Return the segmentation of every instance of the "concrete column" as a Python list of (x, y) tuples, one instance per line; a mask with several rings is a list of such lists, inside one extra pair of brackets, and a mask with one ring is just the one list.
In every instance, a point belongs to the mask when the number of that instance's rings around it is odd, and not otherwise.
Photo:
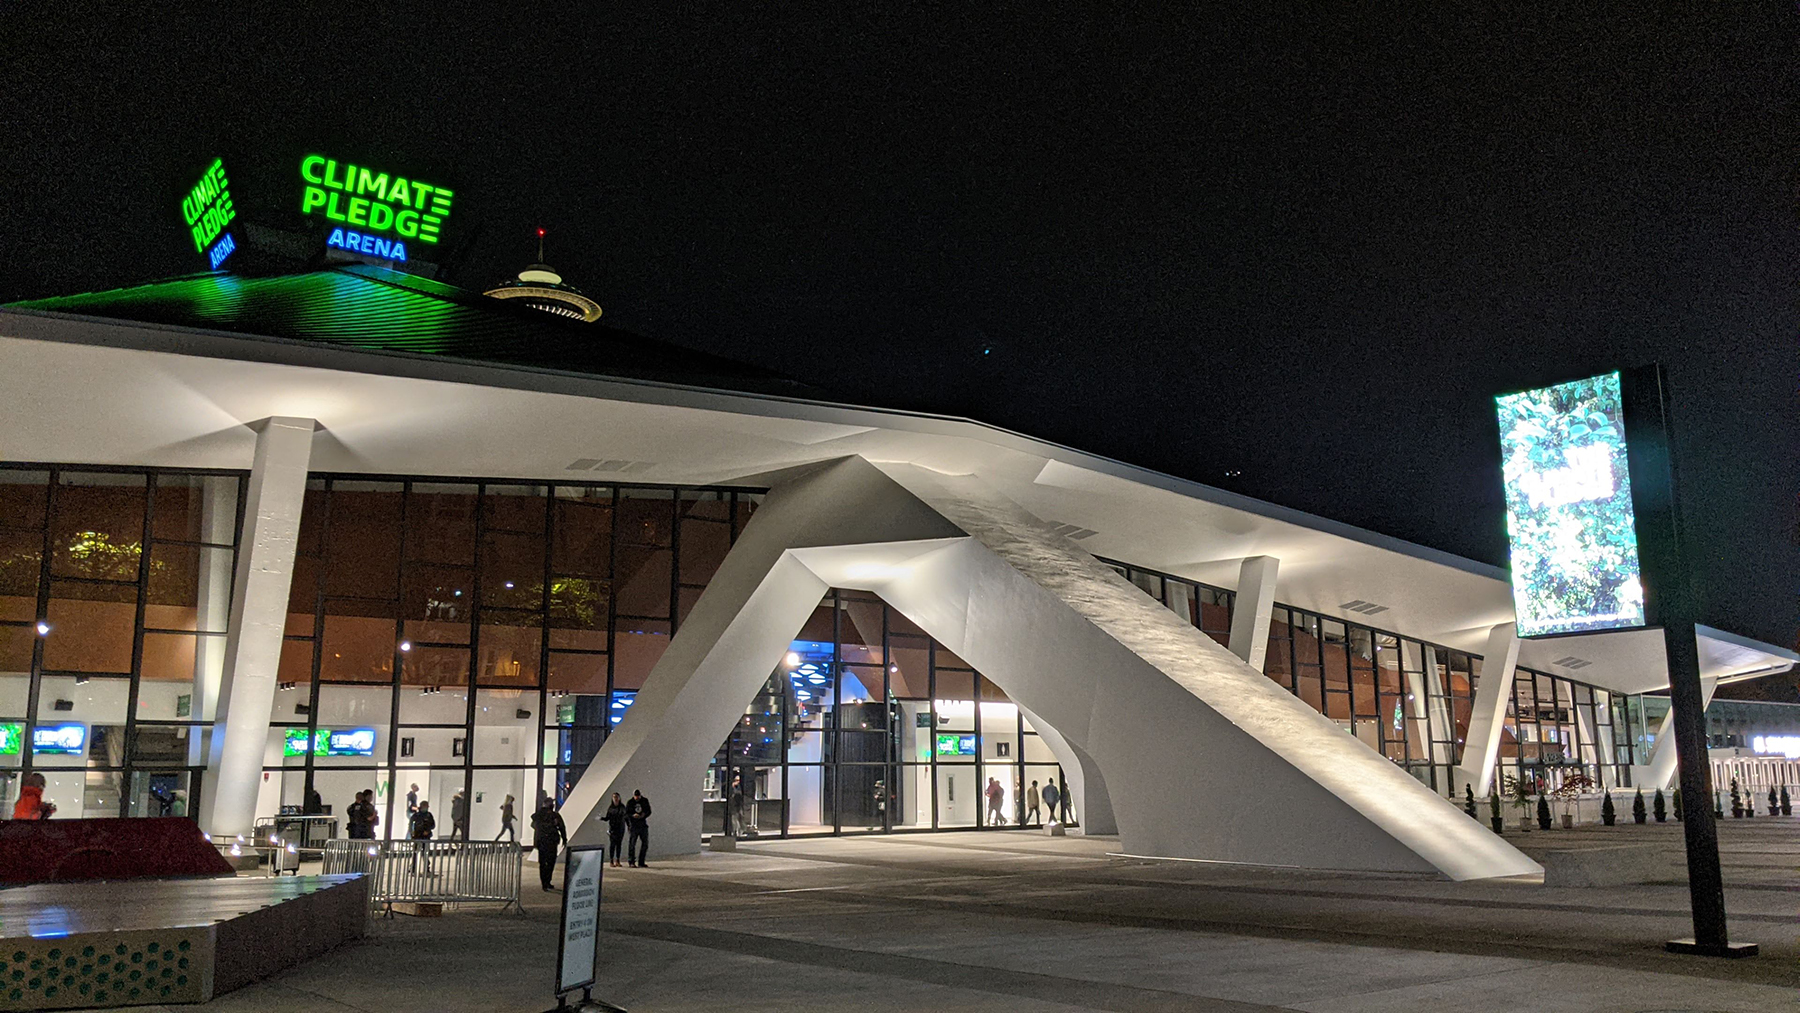
[(1457, 771), (1457, 781), (1472, 785), (1477, 796), (1487, 795), (1492, 788), (1497, 755), (1507, 708), (1511, 700), (1519, 646), (1515, 623), (1493, 626), (1488, 639), (1481, 675), (1475, 688), (1475, 697), (1463, 751), (1463, 761)]
[(1270, 626), (1279, 560), (1271, 556), (1254, 556), (1243, 559), (1233, 607), (1229, 644), (1230, 651), (1257, 671), (1263, 671)]
[[(196, 631), (225, 633), (229, 628), (232, 582), (231, 552), (227, 549), (205, 548), (200, 550), (197, 590)], [(194, 720), (214, 721), (225, 658), (225, 636), (197, 636), (190, 714)], [(210, 476), (202, 479), (202, 514), (200, 540), (215, 544), (230, 544), (237, 519), (238, 479), (230, 476)], [(192, 735), (189, 742), (189, 766), (204, 766), (209, 759), (209, 742), (206, 736)]]
[[(1434, 647), (1409, 640), (1401, 640), (1402, 667), (1405, 674), (1409, 699), (1408, 714), (1412, 719), (1422, 722), (1427, 728), (1425, 740), (1433, 765), (1448, 766), (1453, 762), (1454, 727)], [(1443, 735), (1445, 742), (1434, 741), (1436, 735)]]
[(215, 836), (249, 833), (253, 826), (271, 708), (276, 690), (284, 626), (315, 424), (311, 419), (272, 417), (257, 424), (258, 434), (248, 488), (244, 525), (236, 567), (236, 594), (232, 602), (201, 822)]
[[(1639, 787), (1653, 791), (1657, 788), (1666, 788), (1671, 785), (1677, 772), (1677, 762), (1672, 731), (1675, 712), (1672, 706), (1662, 720), (1656, 733), (1648, 763), (1633, 769), (1634, 782)], [(1701, 677), (1701, 686), (1703, 706), (1709, 706), (1718, 684), (1717, 677)]]
[[(1167, 580), (1165, 584), (1165, 605), (1185, 621), (1189, 621), (1199, 626), (1198, 613), (1193, 601), (1192, 590), (1188, 584), (1174, 580)], [(1191, 621), (1190, 614), (1194, 617)]]

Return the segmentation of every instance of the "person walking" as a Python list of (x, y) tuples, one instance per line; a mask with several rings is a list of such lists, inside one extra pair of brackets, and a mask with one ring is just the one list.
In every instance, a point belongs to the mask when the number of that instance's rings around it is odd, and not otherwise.
[(613, 792), (610, 806), (601, 818), (608, 824), (608, 857), (612, 867), (621, 867), (620, 858), (626, 827), (626, 808), (619, 793)]
[(453, 795), (451, 802), (451, 810), (452, 828), (449, 839), (456, 840), (468, 841), (468, 804), (463, 789), (458, 789)]
[(1000, 826), (1007, 822), (1002, 810), (1005, 794), (1004, 789), (996, 778), (990, 777), (986, 791), (988, 802), (989, 825)]
[(559, 848), (567, 843), (567, 832), (564, 820), (556, 810), (552, 799), (546, 797), (541, 800), (539, 809), (531, 816), (530, 822), (533, 834), (533, 845), (537, 851), (540, 877), (542, 889), (547, 892), (553, 891), (552, 881)]
[(1048, 819), (1053, 822), (1058, 822), (1058, 804), (1060, 797), (1060, 793), (1056, 780), (1049, 780), (1045, 785), (1041, 793), (1043, 804), (1048, 814)]
[(634, 790), (631, 800), (626, 803), (626, 818), (629, 835), (627, 850), (628, 864), (641, 868), (647, 867), (647, 855), (649, 834), (647, 822), (652, 813), (650, 802), (639, 790)]
[(517, 840), (515, 825), (514, 796), (507, 794), (501, 806), (501, 828), (494, 839), (497, 843), (503, 835), (516, 844)]
[(46, 777), (41, 773), (33, 772), (24, 776), (19, 796), (14, 805), (12, 818), (16, 820), (39, 820), (48, 819), (56, 810), (54, 804), (43, 801), (43, 794), (47, 784)]
[(1037, 780), (1032, 780), (1025, 796), (1026, 811), (1021, 826), (1030, 826), (1034, 819), (1041, 823), (1042, 817), (1040, 810), (1040, 794)]

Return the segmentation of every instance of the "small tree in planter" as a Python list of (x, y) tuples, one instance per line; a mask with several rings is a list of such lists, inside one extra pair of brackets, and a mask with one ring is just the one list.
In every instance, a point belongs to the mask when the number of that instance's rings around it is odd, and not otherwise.
[(1714, 805), (1715, 819), (1723, 820), (1725, 814), (1725, 807), (1722, 793), (1715, 788), (1714, 791)]
[(1675, 819), (1679, 822), (1683, 820), (1683, 808), (1681, 790), (1678, 785), (1673, 792), (1673, 814)]
[(1493, 831), (1498, 835), (1503, 835), (1503, 819), (1501, 811), (1501, 802), (1497, 789), (1491, 789), (1489, 798), (1490, 822)]
[(1632, 809), (1634, 822), (1639, 825), (1645, 824), (1647, 820), (1646, 804), (1640, 788), (1636, 792)]
[(1472, 788), (1472, 784), (1465, 784), (1465, 801), (1464, 808), (1467, 815), (1472, 819), (1477, 818), (1475, 797)]
[(1788, 793), (1786, 785), (1783, 784), (1780, 789), (1780, 811), (1783, 816), (1792, 816), (1792, 811), (1791, 802)]
[(1780, 813), (1778, 794), (1775, 787), (1771, 786), (1768, 791), (1767, 800), (1768, 804), (1767, 815), (1774, 816)]
[(1508, 785), (1509, 805), (1519, 813), (1519, 828), (1521, 832), (1530, 832), (1532, 818), (1529, 811), (1534, 807), (1528, 786), (1523, 779), (1508, 776)]
[(1601, 808), (1601, 819), (1605, 826), (1615, 826), (1616, 812), (1613, 802), (1611, 792), (1603, 794), (1603, 800)]
[(1540, 793), (1537, 798), (1536, 809), (1537, 818), (1540, 828), (1547, 831), (1552, 827), (1552, 816), (1547, 795)]
[(1667, 808), (1663, 792), (1660, 788), (1655, 791), (1653, 802), (1652, 811), (1656, 822), (1660, 824), (1667, 822)]
[(1576, 809), (1579, 797), (1582, 793), (1595, 790), (1601, 787), (1583, 773), (1578, 771), (1567, 775), (1554, 793), (1560, 805), (1562, 826), (1566, 829), (1572, 829), (1575, 823)]
[(1738, 781), (1735, 777), (1730, 780), (1730, 793), (1731, 809), (1733, 818), (1742, 818), (1744, 814), (1742, 799)]

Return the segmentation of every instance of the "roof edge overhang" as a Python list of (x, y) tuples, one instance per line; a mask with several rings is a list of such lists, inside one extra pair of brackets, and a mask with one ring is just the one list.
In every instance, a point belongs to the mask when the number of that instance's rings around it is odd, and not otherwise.
[(824, 423), (892, 429), (975, 440), (1350, 541), (1493, 580), (1509, 581), (1508, 570), (1425, 546), (967, 418), (625, 377), (604, 376), (411, 352), (346, 348), (303, 340), (14, 307), (0, 306), (0, 317), (24, 324), (10, 329), (15, 337), (231, 360), (326, 369), (629, 402), (650, 403), (768, 417), (795, 418)]

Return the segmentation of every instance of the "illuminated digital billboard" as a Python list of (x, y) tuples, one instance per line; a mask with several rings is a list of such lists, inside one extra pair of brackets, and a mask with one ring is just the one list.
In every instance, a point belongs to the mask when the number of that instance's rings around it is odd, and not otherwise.
[(936, 750), (939, 755), (975, 755), (975, 735), (962, 735), (954, 733), (938, 733), (936, 737)]
[(20, 755), (23, 741), (23, 725), (19, 723), (0, 723), (0, 756), (15, 756)]
[(215, 158), (199, 180), (182, 199), (181, 211), (197, 252), (207, 257), (210, 268), (216, 270), (236, 248), (235, 240), (226, 228), (237, 217), (222, 159)]
[(452, 207), (453, 191), (403, 176), (310, 154), (302, 159), (298, 168), (303, 181), (301, 213), (320, 216), (338, 224), (335, 246), (371, 254), (379, 240), (388, 259), (407, 260), (406, 243), (410, 240), (434, 245), (440, 241), (440, 230)]
[[(312, 754), (316, 756), (373, 756), (377, 731), (372, 728), (341, 730), (319, 728), (312, 733), (310, 745)], [(309, 737), (306, 729), (288, 729), (285, 735), (284, 757), (305, 756), (309, 751)]]
[(65, 724), (54, 726), (40, 726), (32, 729), (32, 749), (34, 754), (79, 755), (84, 751), (87, 735), (87, 727), (81, 724)]
[(1638, 627), (1646, 621), (1619, 372), (1497, 397), (1513, 595), (1519, 636), (1526, 637)]

